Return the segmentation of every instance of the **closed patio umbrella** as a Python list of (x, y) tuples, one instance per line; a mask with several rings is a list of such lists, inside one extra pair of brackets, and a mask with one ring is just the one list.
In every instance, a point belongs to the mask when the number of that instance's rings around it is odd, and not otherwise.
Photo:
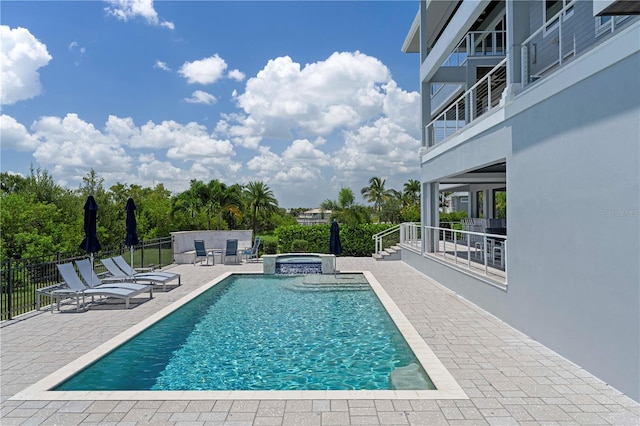
[(131, 267), (133, 267), (133, 258), (134, 246), (138, 244), (139, 240), (137, 234), (137, 224), (135, 214), (136, 207), (133, 199), (129, 197), (126, 204), (126, 234), (125, 245), (130, 248), (131, 263)]
[(83, 240), (79, 247), (82, 250), (90, 254), (92, 268), (94, 264), (94, 253), (98, 252), (101, 248), (101, 246), (97, 238), (97, 213), (98, 207), (93, 195), (89, 195), (84, 206), (84, 231), (85, 235)]
[[(339, 226), (336, 220), (334, 219), (331, 225), (330, 232), (329, 249), (329, 253), (336, 256), (342, 253), (342, 249), (339, 232)], [(334, 273), (335, 275), (337, 262), (334, 256)]]

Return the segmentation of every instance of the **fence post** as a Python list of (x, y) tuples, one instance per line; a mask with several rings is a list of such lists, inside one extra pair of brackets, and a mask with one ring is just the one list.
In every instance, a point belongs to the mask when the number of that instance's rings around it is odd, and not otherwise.
[(158, 260), (159, 268), (162, 268), (162, 260), (161, 256), (162, 250), (162, 244), (163, 243), (159, 242), (158, 247)]
[(13, 288), (12, 263), (13, 259), (9, 257), (8, 266), (8, 275), (7, 284), (8, 288), (7, 289), (8, 293), (7, 294), (8, 298), (7, 299), (8, 319), (11, 320), (12, 318), (12, 310)]
[[(144, 248), (145, 246), (144, 241), (145, 241), (143, 238), (141, 246), (141, 267), (144, 267)], [(133, 268), (133, 265), (132, 266)]]

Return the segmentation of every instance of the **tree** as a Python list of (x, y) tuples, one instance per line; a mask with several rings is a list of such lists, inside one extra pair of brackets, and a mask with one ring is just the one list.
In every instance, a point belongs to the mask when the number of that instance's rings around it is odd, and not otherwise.
[(411, 179), (404, 184), (403, 199), (403, 205), (406, 207), (415, 205), (419, 204), (421, 191), (421, 186), (419, 180)]
[(380, 214), (381, 208), (383, 204), (388, 198), (392, 196), (391, 192), (385, 188), (385, 179), (378, 177), (372, 177), (369, 181), (369, 186), (361, 188), (361, 193), (367, 202), (372, 202), (377, 213)]
[(172, 201), (171, 216), (174, 220), (181, 216), (186, 219), (188, 229), (197, 229), (197, 218), (203, 205), (201, 196), (205, 191), (203, 182), (193, 179), (190, 183), (190, 188), (174, 197)]
[[(212, 229), (211, 222), (212, 217), (217, 216), (216, 225), (216, 229), (220, 230), (226, 214), (229, 219), (239, 218), (242, 216), (241, 209), (242, 202), (241, 199), (241, 193), (242, 189), (240, 185), (236, 184), (229, 186), (214, 179), (206, 186), (207, 190), (204, 196), (203, 204), (207, 211), (207, 216), (209, 225), (209, 229)], [(229, 228), (229, 223), (225, 222), (225, 227)], [(233, 225), (237, 221), (233, 220)]]
[(276, 212), (278, 208), (278, 203), (273, 194), (272, 190), (265, 183), (258, 181), (251, 181), (245, 186), (244, 194), (247, 204), (251, 212), (252, 226), (254, 236), (258, 235), (258, 216), (260, 212), (268, 214)]
[(355, 196), (353, 192), (350, 188), (342, 188), (341, 189), (338, 196), (338, 203), (341, 208), (348, 208), (354, 204), (355, 202)]

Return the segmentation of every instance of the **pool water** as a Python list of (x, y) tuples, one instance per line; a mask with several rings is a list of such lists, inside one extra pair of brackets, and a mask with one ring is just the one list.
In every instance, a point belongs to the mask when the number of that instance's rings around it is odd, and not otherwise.
[[(286, 276), (242, 275), (229, 277), (60, 385), (54, 390), (371, 390), (390, 389), (389, 376), (395, 368), (420, 364), (362, 274), (343, 274), (337, 276)], [(325, 282), (330, 277), (335, 283)]]
[(318, 256), (306, 255), (286, 255), (277, 257), (275, 268), (275, 273), (278, 274), (290, 275), (301, 274), (322, 274), (322, 268), (321, 261)]

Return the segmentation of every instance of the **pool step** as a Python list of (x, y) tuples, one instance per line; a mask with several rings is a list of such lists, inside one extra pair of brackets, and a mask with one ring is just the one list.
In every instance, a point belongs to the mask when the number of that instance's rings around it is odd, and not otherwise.
[(320, 276), (309, 275), (298, 281), (289, 285), (287, 288), (297, 291), (306, 291), (310, 292), (317, 291), (356, 291), (371, 290), (370, 285), (366, 282), (351, 277), (329, 276), (326, 275)]

